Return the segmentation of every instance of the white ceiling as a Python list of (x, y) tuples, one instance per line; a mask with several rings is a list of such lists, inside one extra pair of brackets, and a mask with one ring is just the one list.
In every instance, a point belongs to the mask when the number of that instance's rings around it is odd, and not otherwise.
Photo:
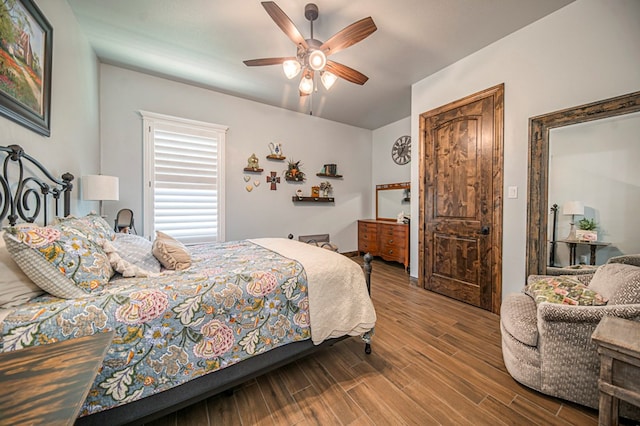
[[(300, 98), (297, 87), (299, 78), (287, 81), (280, 66), (245, 67), (242, 60), (269, 57), (295, 56), (296, 46), (276, 25), (257, 0), (67, 0), (100, 60), (104, 62), (280, 107), (368, 129), (375, 129), (409, 116), (411, 85), (466, 56), (572, 2), (568, 0), (317, 0), (320, 16), (314, 23), (314, 38), (324, 41), (351, 23), (370, 15), (379, 29), (365, 40), (329, 57), (367, 75), (370, 79), (363, 87), (340, 79), (328, 93), (321, 85), (312, 97)], [(309, 1), (277, 0), (277, 4), (290, 18), (305, 38), (310, 38), (310, 26), (304, 15), (304, 7)]]

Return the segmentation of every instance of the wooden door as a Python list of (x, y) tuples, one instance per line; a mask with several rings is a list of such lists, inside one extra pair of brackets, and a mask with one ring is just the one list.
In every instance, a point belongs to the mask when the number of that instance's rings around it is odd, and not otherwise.
[(420, 115), (420, 171), (419, 282), (425, 288), (498, 314), (501, 300), (502, 238), (503, 134), (503, 101), (504, 85), (500, 85)]

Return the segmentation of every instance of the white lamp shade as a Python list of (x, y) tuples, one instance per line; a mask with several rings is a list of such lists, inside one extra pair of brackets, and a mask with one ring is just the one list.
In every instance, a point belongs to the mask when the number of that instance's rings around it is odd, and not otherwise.
[(288, 79), (291, 79), (295, 77), (300, 72), (301, 68), (301, 67), (300, 63), (296, 60), (288, 60), (283, 62), (283, 69), (285, 74)]
[(299, 87), (300, 92), (301, 92), (307, 95), (311, 94), (313, 90), (313, 80), (309, 77), (306, 74), (301, 80)]
[(321, 79), (322, 83), (326, 90), (329, 90), (333, 85), (336, 81), (338, 77), (331, 73), (327, 71), (325, 71), (321, 73)]
[(101, 175), (88, 175), (82, 177), (82, 196), (84, 200), (97, 200), (101, 201), (106, 200), (119, 200), (119, 181), (118, 177)]
[(563, 214), (566, 215), (584, 215), (584, 204), (580, 201), (569, 201), (563, 204)]

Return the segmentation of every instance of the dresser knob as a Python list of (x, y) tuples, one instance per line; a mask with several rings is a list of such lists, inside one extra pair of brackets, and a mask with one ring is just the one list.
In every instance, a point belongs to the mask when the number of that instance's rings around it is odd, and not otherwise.
[(393, 244), (393, 239), (389, 240), (390, 245), (392, 242)]

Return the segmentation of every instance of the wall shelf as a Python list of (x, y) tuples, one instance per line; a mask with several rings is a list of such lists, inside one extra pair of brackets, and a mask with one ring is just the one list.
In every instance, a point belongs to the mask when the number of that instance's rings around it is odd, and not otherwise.
[(292, 196), (292, 201), (295, 202), (318, 202), (322, 203), (322, 202), (326, 203), (335, 201), (334, 197), (304, 197)]
[(261, 168), (244, 168), (245, 173), (246, 172), (260, 173), (264, 170)]
[(281, 156), (273, 154), (271, 154), (266, 156), (267, 159), (278, 161), (283, 161), (287, 158), (285, 156)]
[(316, 176), (323, 177), (337, 178), (341, 178), (344, 176), (336, 174), (335, 174), (317, 173)]

